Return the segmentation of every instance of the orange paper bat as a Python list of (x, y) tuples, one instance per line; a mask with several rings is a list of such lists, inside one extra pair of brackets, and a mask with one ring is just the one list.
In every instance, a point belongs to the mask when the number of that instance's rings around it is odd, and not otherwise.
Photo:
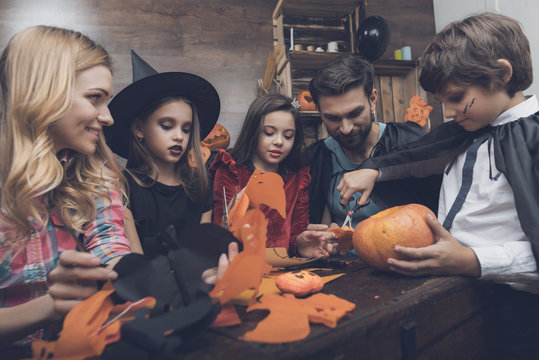
[(79, 304), (68, 313), (64, 321), (63, 329), (58, 340), (53, 342), (37, 341), (32, 344), (32, 348), (34, 356), (33, 359), (49, 359), (49, 354), (55, 359), (62, 359), (81, 360), (100, 355), (107, 344), (117, 341), (120, 337), (120, 322), (115, 322), (100, 330), (103, 324), (107, 319), (114, 306), (113, 302), (109, 296), (115, 291), (111, 284), (107, 283), (102, 289), (83, 302)]
[(405, 120), (414, 122), (418, 124), (422, 127), (426, 125), (429, 115), (433, 108), (432, 106), (426, 105), (428, 104), (415, 93), (410, 100), (410, 108), (406, 109), (405, 116)]
[(337, 249), (339, 254), (345, 254), (347, 249), (354, 249), (353, 244), (353, 238), (354, 228), (347, 226), (342, 227), (333, 227), (325, 231), (333, 232), (335, 235), (335, 239), (339, 241), (339, 245)]
[(271, 266), (265, 262), (265, 256), (267, 221), (264, 214), (258, 207), (262, 204), (275, 208), (284, 218), (286, 214), (284, 184), (282, 179), (277, 173), (263, 173), (256, 168), (245, 189), (245, 193), (234, 206), (229, 213), (229, 229), (243, 244), (244, 249), (242, 253), (238, 254), (230, 264), (222, 279), (218, 282), (210, 294), (214, 298), (220, 295), (219, 299), (222, 305), (248, 288), (255, 290), (251, 299), (253, 303), (263, 276), (271, 271)]
[(307, 337), (310, 332), (310, 327), (309, 322), (320, 323), (332, 328), (336, 327), (337, 322), (349, 312), (355, 308), (355, 304), (336, 296), (323, 293), (318, 293), (305, 299), (299, 299), (290, 294), (281, 295), (273, 294), (265, 295), (260, 298), (259, 303), (251, 304), (246, 311), (251, 311), (259, 309), (265, 309), (271, 312), (264, 320), (260, 321), (255, 329), (244, 334), (241, 340), (267, 343), (283, 343), (301, 340)]

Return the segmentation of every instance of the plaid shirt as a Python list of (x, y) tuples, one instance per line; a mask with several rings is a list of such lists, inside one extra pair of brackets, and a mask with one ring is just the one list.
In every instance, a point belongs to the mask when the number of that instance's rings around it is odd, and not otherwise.
[[(108, 196), (113, 201), (107, 201), (103, 198), (95, 198), (96, 214), (95, 219), (86, 225), (84, 234), (69, 232), (54, 214), (49, 214), (49, 221), (45, 227), (39, 227), (36, 223), (26, 247), (13, 258), (6, 246), (2, 246), (2, 235), (4, 231), (4, 224), (0, 222), (0, 265), (0, 307), (10, 307), (24, 303), (47, 293), (49, 286), (47, 275), (56, 265), (61, 251), (77, 249), (73, 236), (78, 236), (82, 241), (85, 250), (100, 258), (103, 264), (118, 256), (124, 255), (130, 252), (130, 247), (124, 229), (124, 213), (120, 193), (116, 190), (108, 190)], [(42, 329), (24, 340), (46, 337)]]

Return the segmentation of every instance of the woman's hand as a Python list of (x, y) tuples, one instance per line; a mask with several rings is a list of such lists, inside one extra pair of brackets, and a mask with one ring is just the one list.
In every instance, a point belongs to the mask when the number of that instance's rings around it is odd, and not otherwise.
[(427, 223), (431, 228), (435, 236), (435, 244), (421, 248), (412, 248), (396, 246), (394, 250), (405, 260), (399, 260), (392, 258), (388, 259), (389, 269), (396, 272), (406, 275), (416, 276), (423, 275), (465, 275), (477, 277), (481, 275), (480, 265), (474, 251), (470, 248), (462, 245), (434, 218), (430, 215), (427, 215)]
[(335, 234), (331, 232), (327, 232), (328, 226), (324, 224), (309, 224), (306, 231), (302, 232), (296, 239), (296, 247), (298, 255), (308, 258), (314, 258), (327, 257), (336, 251), (338, 244), (335, 240)]
[(52, 284), (49, 289), (49, 296), (52, 298), (54, 311), (58, 318), (65, 316), (71, 309), (98, 291), (97, 285), (97, 281), (103, 281), (112, 280), (117, 277), (117, 273), (110, 269), (100, 266), (101, 263), (99, 258), (88, 253), (80, 252), (73, 250), (68, 250), (60, 254), (59, 261), (55, 269), (52, 270), (49, 275), (49, 280)]
[(372, 191), (373, 187), (379, 176), (379, 171), (374, 169), (362, 169), (350, 172), (344, 174), (336, 189), (340, 192), (340, 200), (341, 204), (346, 205), (348, 204), (354, 193), (358, 192), (362, 193), (359, 204), (366, 204)]
[(229, 264), (235, 257), (238, 253), (238, 244), (235, 242), (231, 242), (228, 247), (228, 255), (223, 253), (220, 257), (218, 261), (218, 267), (211, 268), (206, 270), (202, 273), (202, 280), (208, 284), (214, 285), (221, 279), (228, 268)]

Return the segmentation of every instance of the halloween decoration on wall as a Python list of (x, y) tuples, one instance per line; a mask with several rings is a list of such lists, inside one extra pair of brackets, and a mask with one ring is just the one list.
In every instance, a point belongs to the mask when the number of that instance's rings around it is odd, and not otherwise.
[(217, 123), (213, 128), (206, 138), (203, 139), (201, 143), (205, 146), (211, 150), (227, 149), (230, 143), (230, 135), (225, 127)]
[(297, 299), (291, 294), (280, 295), (274, 294), (265, 295), (260, 298), (258, 303), (254, 303), (247, 308), (247, 312), (260, 309), (270, 310), (270, 314), (266, 318), (259, 322), (255, 329), (244, 334), (241, 340), (275, 344), (301, 340), (307, 337), (310, 332), (309, 322), (320, 323), (332, 328), (335, 328), (339, 320), (355, 308), (355, 304), (332, 295), (321, 293), (317, 293), (305, 299)]
[(255, 289), (251, 302), (255, 300), (262, 277), (272, 269), (265, 261), (265, 248), (266, 242), (267, 220), (259, 207), (263, 204), (277, 210), (282, 217), (286, 218), (286, 204), (282, 178), (276, 173), (263, 173), (257, 168), (253, 173), (245, 188), (244, 194), (237, 200), (229, 213), (228, 222), (228, 228), (243, 244), (244, 251), (238, 254), (230, 264), (222, 279), (216, 285), (210, 294), (213, 298), (218, 297), (222, 305), (243, 291), (249, 289)]
[(329, 229), (325, 231), (333, 232), (335, 235), (335, 240), (339, 242), (337, 249), (337, 253), (342, 255), (346, 253), (346, 250), (353, 250), (353, 238), (354, 228), (347, 226), (340, 227), (336, 226)]
[(433, 110), (433, 106), (426, 105), (428, 104), (415, 93), (410, 100), (410, 106), (406, 109), (405, 114), (405, 121), (410, 121), (414, 122), (418, 124), (422, 127), (426, 125), (429, 117), (430, 112)]
[(320, 276), (312, 272), (303, 270), (299, 270), (297, 271), (288, 272), (278, 276), (275, 280), (276, 286), (284, 293), (289, 293), (299, 297), (318, 292), (323, 288), (324, 282)]
[(399, 257), (393, 250), (396, 245), (417, 248), (434, 244), (434, 236), (432, 230), (426, 222), (426, 216), (429, 214), (435, 218), (435, 216), (431, 210), (424, 206), (419, 204), (407, 204), (409, 205), (398, 206), (390, 208), (376, 214), (361, 222), (356, 226), (353, 237), (353, 241), (354, 247), (359, 257), (368, 264), (380, 270), (388, 270), (387, 260), (389, 257), (399, 259)]
[[(211, 153), (210, 149), (206, 146), (201, 144), (200, 148), (202, 156), (202, 160), (204, 164), (207, 162), (211, 154)], [(191, 149), (188, 154), (188, 160), (189, 166), (193, 167), (193, 168), (197, 167), (197, 164), (193, 150)]]
[(300, 106), (299, 111), (316, 111), (316, 105), (309, 91), (301, 91), (297, 97), (297, 100)]
[(390, 37), (390, 30), (386, 21), (381, 16), (369, 16), (360, 25), (357, 31), (357, 41), (359, 53), (365, 58), (370, 61), (376, 60), (382, 56), (387, 48)]

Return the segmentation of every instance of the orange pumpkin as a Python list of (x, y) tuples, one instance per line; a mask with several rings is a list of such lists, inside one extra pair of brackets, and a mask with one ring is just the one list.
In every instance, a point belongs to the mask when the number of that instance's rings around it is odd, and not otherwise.
[(212, 130), (206, 137), (202, 142), (202, 144), (210, 149), (210, 150), (227, 149), (230, 143), (230, 135), (228, 131), (223, 126), (219, 124), (215, 124), (214, 128)]
[(311, 95), (309, 91), (303, 91), (298, 95), (297, 100), (298, 102), (301, 106), (299, 110), (302, 111), (316, 111), (316, 106)]
[(335, 234), (335, 238), (339, 243), (337, 251), (340, 255), (345, 254), (347, 249), (353, 249), (353, 238), (354, 228), (347, 226), (341, 227), (332, 227), (325, 231), (333, 232)]
[(394, 250), (395, 246), (413, 247), (416, 248), (428, 246), (434, 244), (434, 236), (432, 230), (426, 222), (426, 216), (430, 214), (435, 217), (431, 210), (422, 205), (416, 204), (407, 204), (409, 205), (398, 206), (390, 208), (378, 213), (359, 223), (356, 227), (353, 236), (353, 245), (359, 257), (368, 264), (380, 270), (388, 270), (387, 258), (394, 258), (399, 259)]
[(284, 293), (289, 293), (298, 296), (303, 296), (320, 291), (324, 284), (322, 278), (313, 272), (302, 270), (290, 272), (278, 276), (275, 281), (276, 286)]
[[(209, 148), (201, 144), (200, 149), (201, 153), (203, 162), (206, 163), (209, 158), (211, 154), (211, 152)], [(197, 167), (197, 165), (194, 154), (193, 149), (191, 149), (188, 154), (188, 164), (192, 167)]]

